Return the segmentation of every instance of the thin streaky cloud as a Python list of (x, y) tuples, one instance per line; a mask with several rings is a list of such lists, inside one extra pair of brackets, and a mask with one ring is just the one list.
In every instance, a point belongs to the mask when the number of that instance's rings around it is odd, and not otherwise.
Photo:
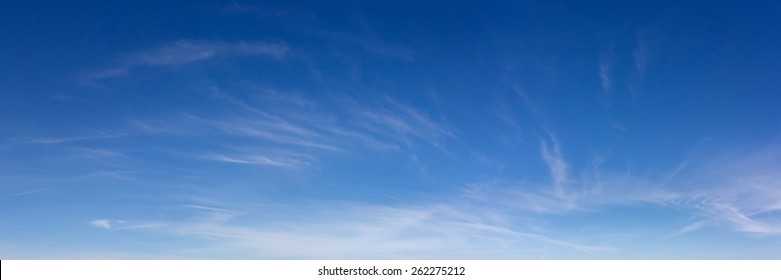
[(203, 41), (196, 41), (182, 40), (150, 50), (128, 56), (125, 60), (126, 65), (153, 66), (175, 66), (213, 58), (219, 56), (226, 56), (230, 55), (245, 56), (262, 55), (277, 58), (282, 58), (289, 54), (290, 50), (287, 45), (263, 42), (238, 42), (234, 43)]
[(521, 101), (526, 108), (538, 127), (546, 131), (552, 130), (549, 127), (550, 121), (546, 114), (543, 110), (539, 104), (535, 103), (528, 93), (522, 89), (519, 85), (513, 82), (506, 82), (507, 84)]
[(689, 233), (694, 232), (708, 225), (709, 221), (707, 220), (702, 220), (690, 224), (674, 232), (667, 236), (668, 238), (686, 234)]
[(599, 58), (599, 68), (598, 75), (600, 79), (600, 83), (603, 91), (606, 93), (610, 91), (612, 84), (611, 72), (612, 72), (613, 63), (611, 54), (602, 54)]
[[(195, 217), (179, 221), (163, 221), (167, 226), (150, 229), (154, 232), (167, 235), (186, 235), (209, 240), (214, 248), (232, 248), (249, 257), (296, 258), (374, 258), (380, 256), (396, 258), (408, 258), (412, 256), (427, 258), (450, 255), (456, 258), (472, 255), (476, 252), (488, 249), (501, 252), (507, 257), (514, 255), (516, 250), (525, 251), (524, 246), (537, 243), (583, 253), (594, 254), (615, 249), (610, 247), (585, 245), (545, 235), (514, 230), (502, 224), (497, 224), (495, 218), (480, 215), (481, 209), (464, 209), (464, 205), (452, 205), (434, 204), (404, 207), (392, 207), (336, 203), (332, 205), (321, 202), (319, 206), (304, 204), (293, 206), (276, 207), (273, 211), (263, 208), (266, 213), (250, 213), (251, 216), (261, 216), (265, 223), (241, 223), (231, 213), (221, 214), (224, 210), (207, 207), (196, 207)], [(285, 227), (272, 227), (267, 225), (284, 222)], [(507, 248), (508, 244), (518, 248)], [(529, 254), (530, 259), (537, 254)]]
[[(570, 183), (571, 188), (562, 189), (561, 194), (556, 193), (552, 182), (539, 183), (509, 180), (484, 181), (468, 184), (462, 191), (464, 196), (470, 198), (472, 202), (486, 203), (526, 213), (541, 214), (560, 214), (584, 212), (598, 212), (605, 208), (619, 206), (632, 206), (644, 204), (670, 207), (677, 206), (673, 203), (682, 200), (682, 195), (662, 188), (658, 184), (637, 178), (608, 174), (597, 177), (596, 182), (572, 179)], [(574, 189), (578, 189), (577, 193)]]
[(438, 135), (454, 138), (455, 136), (452, 130), (444, 125), (440, 123), (435, 122), (426, 114), (414, 109), (411, 107), (389, 98), (387, 98), (388, 102), (393, 105), (401, 112), (407, 116), (412, 120), (422, 126), (422, 129), (431, 131)]
[(78, 141), (97, 140), (103, 139), (116, 138), (130, 135), (127, 133), (117, 133), (103, 132), (100, 132), (89, 135), (68, 137), (54, 138), (42, 138), (19, 141), (16, 145), (33, 144), (58, 144)]
[(667, 184), (682, 172), (688, 166), (690, 162), (688, 160), (684, 160), (673, 170), (667, 175), (661, 183), (663, 185)]
[(122, 66), (122, 67), (110, 68), (91, 72), (83, 77), (82, 85), (87, 85), (95, 86), (99, 85), (93, 82), (106, 79), (120, 77), (129, 75), (128, 67)]
[(210, 155), (203, 156), (204, 159), (215, 161), (231, 163), (247, 164), (254, 165), (261, 165), (281, 167), (287, 167), (287, 168), (300, 166), (308, 164), (307, 163), (299, 160), (294, 159), (280, 158), (271, 158), (266, 156), (256, 155), (251, 155), (231, 156), (219, 154), (212, 154)]
[[(270, 98), (291, 102), (295, 107), (287, 111), (273, 112), (256, 107), (223, 91), (213, 90), (216, 97), (256, 115), (254, 123), (278, 132), (276, 138), (282, 135), (288, 135), (298, 138), (308, 145), (313, 141), (324, 141), (319, 145), (312, 145), (316, 147), (337, 150), (339, 146), (356, 144), (381, 149), (397, 149), (399, 144), (392, 141), (380, 141), (384, 138), (394, 139), (410, 147), (420, 140), (438, 146), (442, 140), (457, 138), (452, 129), (441, 121), (435, 121), (429, 115), (403, 103), (387, 97), (380, 100), (379, 105), (369, 107), (349, 98), (345, 101), (347, 114), (336, 114), (324, 119), (323, 114), (316, 109), (322, 107), (316, 102), (293, 95), (287, 94), (283, 97), (279, 92), (265, 88), (260, 88)], [(246, 132), (271, 137), (267, 134), (244, 127), (239, 129)], [(221, 124), (220, 127), (227, 128), (231, 127)]]
[(318, 103), (307, 97), (303, 94), (298, 92), (290, 91), (283, 91), (279, 90), (266, 86), (253, 86), (253, 91), (257, 91), (260, 92), (262, 97), (270, 102), (277, 104), (288, 104), (298, 108), (304, 108), (312, 110), (320, 107)]
[(212, 97), (247, 111), (258, 114), (264, 115), (268, 114), (266, 112), (260, 109), (250, 105), (245, 101), (235, 97), (220, 89), (216, 87), (213, 87), (209, 89)]
[(115, 150), (106, 149), (77, 147), (72, 149), (74, 154), (74, 155), (82, 157), (97, 158), (120, 157), (125, 155), (120, 152)]
[(718, 203), (714, 203), (701, 207), (705, 214), (710, 216), (719, 221), (725, 222), (735, 229), (736, 231), (750, 233), (776, 235), (781, 233), (781, 229), (775, 225), (767, 224), (753, 219), (742, 212), (739, 208), (729, 204)]
[[(317, 111), (318, 104), (309, 102), (310, 106), (279, 112), (256, 106), (216, 88), (210, 89), (212, 96), (242, 110), (228, 116), (199, 116), (183, 112), (174, 118), (147, 121), (135, 120), (130, 121), (140, 133), (196, 135), (221, 134), (250, 139), (261, 139), (294, 147), (305, 147), (328, 151), (346, 151), (358, 146), (381, 150), (399, 150), (400, 144), (409, 147), (422, 142), (437, 146), (445, 139), (455, 139), (455, 134), (448, 126), (433, 120), (428, 115), (400, 102), (389, 99), (380, 100), (382, 105), (373, 109), (356, 103), (350, 106), (346, 114), (330, 114), (328, 118), (323, 118), (323, 114)], [(311, 158), (279, 154), (277, 150), (274, 155), (259, 155), (253, 152), (241, 153), (218, 151), (200, 155), (203, 159), (246, 164), (264, 164), (272, 166), (301, 166), (311, 162)]]
[(648, 63), (648, 47), (645, 41), (644, 37), (638, 35), (636, 42), (636, 48), (632, 52), (632, 56), (634, 63), (635, 69), (640, 77), (643, 78), (645, 75), (646, 68)]
[(417, 53), (414, 49), (400, 43), (390, 42), (378, 34), (370, 21), (366, 18), (357, 13), (352, 19), (352, 23), (356, 24), (359, 28), (359, 31), (355, 32), (339, 30), (331, 30), (316, 28), (315, 32), (319, 35), (341, 44), (351, 46), (346, 49), (352, 49), (357, 47), (369, 54), (381, 57), (385, 57), (397, 59), (406, 62), (414, 62)]
[(309, 129), (294, 125), (285, 121), (263, 120), (258, 120), (257, 118), (241, 117), (233, 118), (224, 120), (203, 118), (192, 115), (186, 115), (185, 119), (193, 123), (203, 125), (206, 127), (216, 129), (222, 132), (234, 135), (240, 136), (261, 138), (278, 143), (336, 151), (342, 150), (341, 149), (326, 142), (328, 141), (327, 137), (318, 134)]
[(33, 189), (33, 190), (18, 192), (0, 196), (0, 198), (7, 198), (23, 196), (31, 195), (46, 191), (48, 189)]
[(134, 68), (141, 67), (173, 67), (221, 57), (250, 56), (264, 56), (276, 59), (281, 59), (290, 55), (291, 51), (287, 45), (282, 43), (273, 43), (253, 41), (226, 42), (218, 41), (192, 40), (179, 40), (151, 49), (130, 54), (124, 55), (115, 66), (101, 70), (97, 70), (82, 77), (82, 84), (96, 86), (98, 81), (130, 75)]
[(543, 139), (540, 140), (540, 151), (542, 159), (548, 167), (553, 183), (554, 194), (559, 197), (565, 196), (565, 186), (568, 180), (568, 168), (561, 152), (561, 148), (559, 143), (555, 136), (551, 134), (549, 143)]
[(208, 211), (215, 212), (221, 212), (239, 214), (247, 214), (240, 211), (224, 208), (219, 207), (209, 206), (190, 204), (184, 204), (183, 207), (191, 209), (195, 209)]
[(162, 227), (167, 226), (163, 223), (157, 222), (147, 222), (137, 223), (139, 222), (130, 223), (124, 220), (117, 220), (99, 219), (90, 221), (89, 224), (97, 228), (120, 231), (125, 230), (146, 230), (154, 228)]
[(429, 117), (406, 105), (404, 105), (395, 100), (387, 99), (388, 106), (382, 106), (370, 108), (356, 103), (352, 101), (352, 111), (354, 115), (355, 122), (359, 123), (365, 129), (375, 135), (379, 135), (394, 138), (398, 141), (407, 146), (411, 146), (420, 141), (426, 142), (436, 147), (440, 146), (441, 141), (449, 139), (455, 139), (455, 133), (446, 125), (433, 121)]
[(755, 220), (743, 213), (737, 208), (731, 205), (717, 204), (713, 208), (717, 211), (717, 215), (720, 215), (721, 218), (732, 223), (738, 231), (753, 233), (772, 234), (776, 234), (781, 233), (778, 229), (772, 226)]
[(532, 104), (531, 100), (526, 92), (525, 92), (518, 86), (513, 84), (511, 87), (516, 94), (522, 101), (527, 108), (531, 111), (537, 111), (536, 107)]
[(167, 226), (165, 225), (167, 224), (156, 222), (152, 223), (144, 223), (129, 225), (113, 227), (112, 229), (119, 230), (131, 230), (148, 229)]
[[(22, 146), (33, 145), (52, 145), (69, 144), (75, 142), (88, 142), (92, 141), (97, 142), (104, 140), (112, 139), (130, 136), (136, 134), (131, 128), (127, 130), (105, 131), (96, 131), (85, 133), (82, 135), (59, 137), (43, 137), (39, 136), (27, 137), (19, 137), (12, 139), (7, 139), (6, 143), (0, 147), (0, 151), (10, 149), (18, 148)], [(114, 153), (105, 150), (86, 148), (74, 148), (78, 151), (82, 151), (82, 153), (76, 153), (76, 155), (91, 156), (107, 156)]]
[(112, 223), (108, 220), (104, 219), (101, 219), (97, 220), (93, 220), (88, 223), (94, 227), (106, 229), (111, 229), (112, 227)]

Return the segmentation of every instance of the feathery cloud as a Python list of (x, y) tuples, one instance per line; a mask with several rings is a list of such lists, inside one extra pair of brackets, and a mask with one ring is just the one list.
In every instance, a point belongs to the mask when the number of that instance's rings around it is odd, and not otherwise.
[[(514, 230), (494, 217), (484, 215), (482, 209), (465, 209), (464, 206), (438, 203), (414, 206), (382, 206), (337, 202), (328, 202), (266, 206), (259, 208), (246, 204), (234, 205), (239, 211), (221, 208), (197, 207), (192, 218), (179, 221), (165, 221), (166, 226), (147, 230), (161, 234), (183, 235), (203, 239), (205, 246), (198, 250), (216, 252), (227, 250), (248, 258), (306, 258), (310, 259), (361, 258), (457, 258), (487, 256), (505, 258), (535, 258), (540, 246), (554, 246), (576, 254), (591, 254), (610, 251), (611, 247), (586, 245), (542, 234)], [(246, 222), (259, 219), (264, 223)]]
[(219, 154), (210, 154), (202, 157), (205, 159), (221, 162), (256, 165), (260, 165), (290, 168), (308, 164), (308, 162), (298, 159), (290, 157), (272, 157), (265, 155), (257, 155), (253, 154), (243, 155), (235, 155), (235, 156)]
[(558, 197), (562, 197), (566, 194), (564, 189), (567, 182), (567, 165), (562, 155), (558, 141), (554, 135), (550, 135), (551, 140), (550, 144), (541, 139), (540, 151), (543, 160), (548, 167), (553, 181), (554, 194)]
[(599, 76), (603, 92), (609, 92), (611, 88), (612, 82), (611, 76), (612, 68), (613, 63), (611, 54), (602, 54), (599, 59), (599, 69), (598, 76)]
[(290, 50), (286, 45), (262, 42), (242, 42), (232, 43), (205, 41), (194, 41), (182, 40), (154, 49), (134, 54), (127, 57), (124, 61), (129, 65), (152, 66), (174, 66), (213, 58), (219, 56), (247, 56), (262, 55), (277, 58), (282, 58), (289, 54)]
[(637, 39), (637, 44), (636, 48), (632, 52), (632, 57), (634, 61), (635, 70), (636, 70), (638, 74), (641, 78), (645, 76), (645, 72), (648, 61), (648, 55), (647, 44), (645, 41), (644, 37), (638, 36)]
[(690, 224), (668, 235), (668, 237), (672, 237), (681, 235), (696, 231), (704, 227), (708, 224), (709, 221), (705, 220), (701, 220)]
[(285, 44), (250, 41), (251, 42), (238, 42), (232, 43), (217, 41), (191, 40), (180, 40), (155, 48), (126, 55), (120, 59), (118, 65), (105, 69), (92, 72), (82, 78), (84, 83), (92, 85), (101, 80), (128, 75), (134, 67), (172, 67), (220, 57), (243, 56), (265, 56), (277, 59), (282, 59), (290, 54), (290, 49)]
[(93, 226), (99, 228), (107, 229), (111, 229), (112, 227), (112, 225), (110, 221), (105, 219), (98, 219), (100, 220), (95, 220), (88, 222)]
[(369, 134), (391, 139), (407, 146), (411, 146), (417, 142), (426, 142), (439, 148), (441, 140), (455, 138), (455, 133), (447, 126), (440, 122), (435, 122), (428, 115), (392, 99), (386, 98), (385, 106), (381, 106), (370, 108), (351, 101), (354, 122), (358, 124)]

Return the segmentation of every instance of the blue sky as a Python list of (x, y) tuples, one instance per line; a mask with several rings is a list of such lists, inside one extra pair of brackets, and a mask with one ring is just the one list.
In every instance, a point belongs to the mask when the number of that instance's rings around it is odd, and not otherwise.
[(339, 1), (329, 4), (256, 2), (145, 3), (20, 1), (3, 3), (0, 19), (0, 258), (265, 259), (756, 259), (781, 259), (781, 19), (781, 5), (774, 1), (733, 2), (719, 1), (560, 1), (468, 3), (396, 3), (392, 1)]

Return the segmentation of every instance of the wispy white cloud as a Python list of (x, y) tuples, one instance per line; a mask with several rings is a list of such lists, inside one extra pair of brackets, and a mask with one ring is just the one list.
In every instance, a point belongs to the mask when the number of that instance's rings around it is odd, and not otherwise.
[(597, 212), (612, 206), (633, 206), (639, 204), (651, 204), (664, 206), (681, 199), (681, 194), (660, 187), (655, 183), (625, 175), (607, 174), (599, 177), (597, 181), (579, 180), (571, 180), (569, 187), (560, 189), (559, 193), (548, 183), (531, 182), (512, 180), (500, 180), (484, 181), (467, 184), (463, 191), (465, 196), (476, 202), (497, 205), (523, 213), (548, 214), (560, 214), (590, 212)]
[(283, 144), (321, 149), (325, 150), (338, 151), (341, 149), (329, 143), (329, 139), (325, 136), (312, 129), (308, 128), (279, 119), (240, 118), (235, 118), (228, 120), (219, 120), (202, 118), (190, 115), (188, 118), (196, 122), (229, 134), (242, 136), (259, 138)]
[(368, 19), (358, 14), (356, 14), (352, 21), (364, 31), (361, 33), (345, 33), (325, 32), (326, 33), (341, 39), (344, 42), (349, 42), (362, 47), (368, 52), (376, 55), (390, 57), (403, 60), (408, 62), (413, 61), (417, 53), (415, 50), (401, 44), (396, 44), (389, 42), (377, 34)]
[(319, 17), (311, 10), (296, 8), (282, 8), (273, 6), (241, 3), (236, 2), (232, 2), (217, 9), (221, 12), (228, 14), (243, 14), (255, 16), (261, 19), (265, 19), (280, 20), (287, 23), (288, 21), (296, 27), (308, 26), (315, 22)]
[(117, 153), (106, 150), (87, 148), (72, 147), (79, 145), (79, 146), (88, 145), (92, 143), (120, 138), (129, 136), (133, 134), (132, 132), (123, 130), (114, 130), (112, 131), (91, 131), (68, 136), (22, 136), (8, 139), (4, 139), (5, 143), (0, 144), (0, 151), (16, 149), (39, 145), (52, 146), (72, 146), (62, 153), (72, 157), (103, 157), (111, 155), (120, 155)]
[(612, 58), (612, 54), (609, 53), (600, 55), (599, 62), (599, 69), (598, 73), (603, 91), (604, 92), (609, 92), (611, 88), (612, 84), (612, 80), (611, 75), (613, 64)]
[(273, 167), (298, 167), (308, 165), (326, 153), (347, 153), (366, 148), (377, 151), (394, 151), (409, 150), (422, 144), (444, 149), (444, 141), (456, 139), (456, 133), (442, 121), (434, 120), (428, 113), (390, 98), (382, 98), (369, 105), (362, 104), (348, 98), (338, 99), (333, 110), (324, 110), (323, 105), (296, 94), (289, 94), (262, 88), (251, 88), (260, 91), (260, 95), (254, 95), (250, 98), (243, 98), (218, 88), (207, 88), (210, 97), (222, 102), (222, 106), (230, 106), (230, 114), (210, 115), (181, 113), (171, 118), (158, 120), (131, 120), (132, 127), (144, 134), (202, 135), (230, 139), (232, 144), (204, 151), (176, 153), (177, 147), (169, 147), (175, 154), (208, 160), (232, 163), (262, 165)]
[(92, 158), (112, 157), (116, 157), (123, 156), (123, 154), (117, 151), (113, 150), (97, 148), (91, 148), (77, 147), (72, 149), (78, 156)]
[(99, 228), (107, 229), (111, 229), (112, 227), (112, 225), (110, 221), (105, 219), (100, 219), (98, 220), (93, 220), (88, 223), (93, 226)]
[(127, 65), (152, 66), (174, 66), (214, 58), (220, 56), (248, 56), (261, 55), (276, 58), (282, 58), (289, 54), (290, 50), (286, 45), (273, 43), (259, 42), (240, 42), (232, 43), (208, 41), (196, 41), (182, 40), (165, 45), (151, 50), (145, 51), (130, 55), (124, 60)]
[[(259, 258), (408, 258), (481, 258), (537, 258), (544, 249), (553, 258), (610, 254), (618, 249), (606, 238), (583, 235), (573, 236), (557, 230), (544, 218), (552, 214), (587, 213), (598, 215), (602, 210), (641, 205), (653, 205), (691, 214), (697, 221), (678, 229), (671, 229), (668, 238), (708, 228), (720, 227), (755, 235), (779, 235), (781, 231), (775, 215), (781, 201), (772, 167), (736, 176), (735, 167), (730, 167), (732, 179), (726, 181), (743, 185), (722, 187), (710, 185), (680, 186), (682, 182), (693, 183), (688, 172), (685, 181), (676, 176), (667, 180), (663, 171), (656, 180), (638, 178), (631, 175), (600, 172), (599, 176), (569, 177), (566, 163), (557, 139), (552, 135), (550, 140), (542, 141), (540, 149), (554, 179), (552, 183), (517, 181), (498, 181), (467, 185), (458, 192), (424, 202), (380, 206), (341, 201), (289, 201), (285, 203), (238, 203), (218, 202), (208, 199), (197, 200), (198, 205), (184, 205), (192, 211), (189, 218), (140, 223), (159, 226), (140, 227), (136, 229), (159, 234), (203, 239), (203, 247), (195, 248), (206, 256), (228, 252), (234, 257)], [(752, 166), (769, 160), (742, 160), (742, 166)], [(598, 172), (600, 159), (587, 172)], [(549, 187), (557, 182), (563, 186), (558, 192)], [(543, 222), (528, 222), (538, 218)]]
[(131, 223), (127, 221), (123, 220), (117, 220), (100, 219), (96, 220), (93, 220), (89, 222), (92, 226), (103, 229), (120, 230), (137, 230), (157, 228), (166, 226), (165, 224), (160, 222), (135, 222)]
[(564, 188), (568, 181), (567, 168), (567, 164), (562, 155), (560, 145), (555, 135), (550, 134), (551, 143), (547, 143), (547, 141), (541, 139), (541, 144), (540, 151), (543, 160), (548, 167), (553, 181), (554, 194), (558, 197), (562, 197), (566, 194)]
[(551, 122), (540, 104), (534, 102), (530, 94), (523, 90), (521, 86), (520, 86), (514, 82), (507, 82), (508, 85), (519, 99), (520, 99), (524, 106), (528, 111), (533, 120), (540, 129), (547, 131), (551, 134), (553, 134), (548, 131), (551, 131), (550, 126)]
[(202, 238), (206, 244), (202, 250), (215, 252), (226, 251), (249, 258), (308, 258), (312, 259), (335, 258), (462, 258), (466, 257), (535, 258), (540, 248), (553, 246), (568, 251), (573, 255), (605, 252), (614, 249), (609, 247), (586, 245), (537, 233), (518, 231), (492, 217), (482, 215), (480, 209), (466, 209), (462, 206), (443, 204), (431, 204), (415, 206), (382, 206), (347, 203), (334, 201), (283, 206), (266, 206), (259, 208), (245, 204), (235, 207), (255, 210), (238, 212), (221, 208), (199, 207), (192, 218), (187, 220), (164, 222), (169, 226), (152, 229), (156, 233)]
[(610, 90), (610, 86), (612, 82), (610, 79), (610, 68), (611, 66), (609, 61), (604, 58), (603, 58), (599, 60), (599, 79), (602, 84), (602, 90), (604, 91), (608, 91)]
[(135, 179), (132, 174), (136, 173), (139, 171), (127, 170), (104, 170), (102, 171), (93, 171), (83, 174), (76, 175), (64, 178), (54, 180), (54, 182), (69, 182), (87, 180), (131, 180)]
[(96, 81), (128, 75), (135, 67), (172, 67), (221, 57), (242, 56), (265, 56), (277, 59), (283, 58), (289, 55), (291, 51), (286, 44), (251, 41), (231, 42), (196, 40), (179, 40), (155, 48), (126, 55), (121, 58), (117, 65), (87, 74), (81, 79), (84, 85), (97, 85)]
[(646, 67), (648, 62), (648, 47), (644, 37), (638, 35), (636, 43), (637, 47), (632, 52), (632, 57), (634, 61), (635, 70), (636, 70), (638, 74), (641, 78), (645, 76)]
[(704, 174), (707, 179), (700, 179), (703, 186), (689, 192), (692, 200), (679, 203), (684, 207), (694, 208), (701, 215), (709, 218), (715, 223), (725, 225), (737, 231), (755, 234), (770, 235), (781, 235), (781, 219), (778, 218), (781, 213), (781, 175), (777, 172), (781, 166), (781, 145), (776, 143), (767, 147), (759, 149), (753, 153), (736, 157), (720, 165), (710, 166)]
[[(591, 179), (566, 177), (566, 164), (553, 144), (543, 143), (541, 150), (552, 174), (554, 191), (544, 184), (519, 181), (499, 181), (476, 183), (465, 189), (466, 195), (477, 200), (535, 213), (563, 213), (588, 211), (597, 212), (612, 206), (632, 206), (640, 204), (653, 205), (690, 214), (699, 221), (673, 232), (669, 237), (688, 233), (707, 226), (718, 227), (755, 235), (781, 235), (781, 220), (778, 215), (781, 211), (781, 178), (776, 171), (781, 163), (781, 149), (776, 148), (762, 149), (754, 155), (732, 159), (726, 166), (712, 165), (697, 166), (688, 159), (671, 172), (663, 172), (655, 179), (639, 178), (626, 174), (602, 174)], [(557, 182), (568, 182), (567, 188), (556, 188)], [(685, 167), (694, 170), (684, 173), (680, 170)]]
[(446, 139), (455, 139), (455, 133), (446, 125), (441, 122), (435, 122), (428, 115), (387, 97), (385, 101), (385, 106), (379, 106), (370, 108), (351, 101), (353, 114), (356, 122), (373, 135), (377, 135), (392, 139), (408, 146), (412, 146), (414, 142), (421, 141), (440, 147), (440, 142)]
[[(578, 192), (574, 192), (569, 189), (566, 197), (574, 198), (566, 201), (574, 204), (573, 209), (587, 209), (604, 205), (615, 205), (641, 203), (649, 203), (690, 213), (699, 219), (705, 219), (700, 223), (696, 223), (679, 230), (673, 234), (682, 234), (696, 230), (706, 225), (722, 226), (740, 232), (764, 235), (781, 235), (781, 219), (777, 218), (781, 210), (781, 178), (777, 171), (781, 163), (781, 149), (776, 145), (760, 149), (755, 153), (734, 158), (725, 164), (712, 164), (697, 166), (690, 160), (683, 161), (671, 172), (662, 175), (656, 180), (641, 179), (628, 176), (607, 175), (594, 182), (579, 181), (573, 183), (581, 186)], [(527, 198), (531, 197), (534, 205), (543, 205), (542, 209), (556, 210), (557, 202), (542, 194), (523, 194)], [(557, 162), (555, 156), (550, 156), (553, 163)], [(548, 148), (548, 155), (556, 153)], [(684, 169), (690, 170), (684, 173)]]
[(522, 90), (519, 86), (512, 84), (511, 86), (513, 90), (516, 94), (521, 100), (527, 108), (528, 110), (533, 112), (537, 111), (536, 106), (533, 105), (530, 98), (527, 93)]
[(309, 163), (299, 158), (294, 158), (290, 156), (285, 157), (281, 156), (253, 155), (255, 154), (242, 154), (233, 156), (220, 154), (211, 154), (201, 157), (205, 159), (229, 163), (272, 166), (281, 167), (288, 167), (286, 168), (301, 166)]
[(126, 133), (102, 132), (96, 132), (79, 136), (63, 137), (57, 137), (45, 138), (45, 137), (33, 139), (23, 140), (16, 143), (15, 145), (36, 144), (58, 144), (70, 142), (80, 141), (95, 140), (113, 138), (121, 137), (129, 135)]
[(751, 218), (738, 208), (732, 205), (717, 203), (713, 203), (701, 208), (705, 211), (705, 212), (717, 220), (729, 223), (735, 230), (749, 233), (772, 234), (779, 234), (781, 231), (773, 225), (766, 224)]
[(672, 237), (681, 235), (696, 231), (706, 226), (706, 225), (710, 222), (706, 220), (702, 220), (690, 224), (668, 235), (668, 237)]
[(30, 190), (12, 193), (0, 196), (0, 198), (9, 198), (14, 197), (25, 196), (34, 194), (42, 192), (48, 190), (46, 189), (32, 189), (34, 190)]
[(128, 66), (117, 66), (113, 68), (110, 68), (94, 71), (82, 77), (82, 83), (86, 85), (96, 86), (95, 80), (96, 81), (124, 76), (128, 75), (128, 70), (129, 72)]

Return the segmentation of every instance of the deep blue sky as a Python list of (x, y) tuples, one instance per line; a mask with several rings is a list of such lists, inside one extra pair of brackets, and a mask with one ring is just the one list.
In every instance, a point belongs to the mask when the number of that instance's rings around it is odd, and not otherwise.
[(781, 4), (775, 1), (732, 2), (720, 1), (562, 1), (467, 3), (352, 1), (333, 3), (214, 2), (146, 3), (17, 1), (3, 3), (0, 16), (0, 258), (187, 258), (320, 259), (343, 258), (468, 259), (781, 258)]

